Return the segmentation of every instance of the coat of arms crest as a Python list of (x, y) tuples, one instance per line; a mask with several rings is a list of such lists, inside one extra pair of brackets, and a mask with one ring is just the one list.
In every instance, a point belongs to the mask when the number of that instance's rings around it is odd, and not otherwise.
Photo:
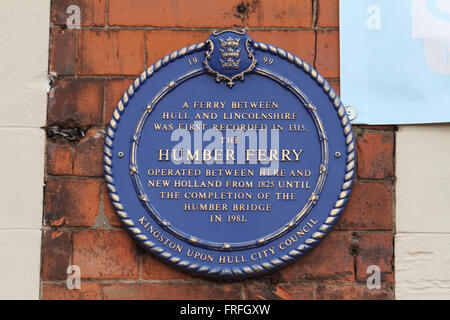
[(217, 32), (213, 32), (211, 36), (207, 41), (209, 48), (206, 53), (206, 57), (204, 61), (205, 68), (212, 74), (216, 75), (216, 81), (219, 82), (223, 80), (227, 80), (227, 85), (232, 88), (236, 78), (242, 81), (245, 79), (244, 75), (252, 70), (255, 66), (257, 62), (253, 54), (253, 50), (251, 46), (252, 40), (244, 30), (241, 31), (227, 30), (225, 31)]

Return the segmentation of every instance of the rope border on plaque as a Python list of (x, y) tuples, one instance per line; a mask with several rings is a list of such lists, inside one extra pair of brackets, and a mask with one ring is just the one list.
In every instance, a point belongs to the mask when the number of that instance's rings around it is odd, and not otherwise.
[[(142, 73), (129, 87), (116, 106), (106, 132), (104, 151), (104, 173), (109, 196), (117, 214), (127, 230), (139, 241), (140, 245), (152, 251), (156, 256), (173, 264), (186, 271), (199, 275), (215, 276), (219, 278), (253, 276), (268, 272), (276, 268), (290, 263), (313, 248), (326, 236), (341, 214), (350, 195), (356, 168), (356, 154), (355, 141), (350, 122), (347, 116), (344, 106), (336, 93), (325, 79), (312, 67), (301, 59), (282, 49), (260, 42), (254, 42), (253, 48), (276, 55), (295, 65), (311, 76), (320, 86), (328, 96), (334, 107), (340, 120), (344, 133), (347, 157), (347, 164), (344, 179), (339, 196), (334, 206), (323, 223), (316, 232), (311, 235), (304, 243), (281, 257), (268, 262), (232, 268), (226, 268), (210, 267), (190, 262), (168, 252), (149, 239), (130, 218), (124, 208), (115, 187), (112, 165), (112, 149), (114, 141), (114, 134), (117, 128), (121, 115), (125, 110), (130, 99), (143, 83), (156, 72), (169, 63), (184, 56), (206, 49), (206, 41), (183, 48), (161, 58)], [(169, 83), (165, 88), (170, 88), (174, 83)]]

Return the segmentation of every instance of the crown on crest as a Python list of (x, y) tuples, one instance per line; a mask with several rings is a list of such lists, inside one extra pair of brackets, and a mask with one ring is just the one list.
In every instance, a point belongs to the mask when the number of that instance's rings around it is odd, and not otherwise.
[(224, 59), (232, 58), (237, 59), (241, 50), (236, 50), (236, 51), (230, 48), (229, 49), (225, 51), (225, 50), (220, 49), (221, 54)]
[(229, 37), (225, 40), (219, 38), (220, 43), (222, 48), (238, 48), (239, 46), (240, 39), (238, 38), (233, 38)]
[(226, 60), (222, 60), (222, 58), (220, 61), (223, 69), (238, 69), (239, 67), (240, 60), (234, 60), (230, 58)]

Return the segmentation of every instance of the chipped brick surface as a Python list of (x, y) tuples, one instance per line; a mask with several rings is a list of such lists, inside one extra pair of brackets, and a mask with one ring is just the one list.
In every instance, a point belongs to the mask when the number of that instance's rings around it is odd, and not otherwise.
[(89, 80), (56, 80), (49, 97), (48, 119), (48, 123), (62, 122), (71, 120), (79, 124), (88, 125), (98, 125), (102, 123), (103, 105), (103, 85), (101, 81)]
[(99, 212), (100, 198), (100, 191), (101, 181), (97, 179), (70, 177), (52, 177), (47, 180), (46, 187), (44, 207), (44, 217), (49, 226), (79, 226), (88, 227), (92, 226)]
[(356, 181), (354, 185), (352, 193), (346, 207), (337, 224), (335, 229), (342, 230), (392, 230), (393, 226), (393, 207), (394, 199), (393, 184), (382, 181)]
[(67, 275), (66, 271), (70, 263), (71, 236), (71, 232), (53, 231), (48, 230), (44, 232), (43, 243), (43, 253), (42, 257), (43, 259), (42, 280), (63, 280), (67, 278)]
[(350, 253), (351, 239), (351, 235), (347, 233), (343, 233), (331, 232), (327, 237), (318, 244), (318, 246), (304, 257), (290, 265), (282, 269), (279, 273), (283, 281), (287, 281), (320, 280), (332, 280), (338, 282), (350, 282), (354, 280), (354, 259)]
[(376, 179), (385, 179), (394, 175), (394, 132), (389, 131), (387, 132), (366, 132), (360, 135), (357, 140), (358, 160), (358, 176), (361, 178)]
[(108, 231), (104, 230), (84, 230), (73, 233), (73, 263), (79, 266), (82, 271), (82, 278), (97, 279), (107, 279), (111, 278), (120, 279), (134, 279), (138, 278), (138, 258), (136, 255), (135, 244), (127, 233), (121, 230)]
[(78, 66), (79, 74), (84, 76), (107, 75), (121, 75), (138, 76), (144, 69), (145, 52), (144, 41), (145, 31), (137, 30), (81, 30), (79, 37), (78, 48)]
[(372, 273), (368, 273), (368, 267), (376, 265), (380, 268), (381, 276), (381, 281), (386, 282), (394, 282), (393, 259), (393, 233), (363, 233), (358, 242), (358, 248), (359, 246), (358, 255), (356, 261), (356, 277), (358, 281), (365, 282)]

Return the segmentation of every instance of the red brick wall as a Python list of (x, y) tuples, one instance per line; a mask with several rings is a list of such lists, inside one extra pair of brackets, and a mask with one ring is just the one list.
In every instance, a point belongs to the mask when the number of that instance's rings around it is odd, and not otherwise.
[[(53, 0), (51, 11), (50, 71), (54, 76), (49, 98), (47, 124), (47, 141), (41, 295), (43, 299), (121, 299), (134, 298), (162, 299), (350, 299), (392, 299), (394, 279), (393, 268), (393, 219), (395, 170), (394, 165), (394, 127), (387, 126), (377, 127), (363, 126), (355, 127), (358, 150), (358, 174), (350, 201), (338, 224), (324, 241), (307, 256), (290, 266), (270, 275), (247, 281), (217, 282), (196, 278), (178, 271), (143, 252), (122, 228), (109, 201), (103, 181), (102, 156), (104, 131), (116, 103), (134, 78), (157, 59), (183, 46), (205, 40), (213, 28), (247, 27), (253, 39), (279, 46), (301, 57), (316, 68), (339, 91), (339, 59), (338, 0), (287, 0), (281, 1), (259, 0), (180, 0), (176, 1), (156, 0)], [(82, 277), (81, 290), (67, 290), (66, 285), (66, 267), (72, 264), (80, 266)], [(373, 291), (366, 288), (367, 266), (378, 264), (382, 271), (382, 289)], [(70, 31), (65, 25), (67, 17), (66, 8), (72, 4), (80, 5), (82, 28)]]

